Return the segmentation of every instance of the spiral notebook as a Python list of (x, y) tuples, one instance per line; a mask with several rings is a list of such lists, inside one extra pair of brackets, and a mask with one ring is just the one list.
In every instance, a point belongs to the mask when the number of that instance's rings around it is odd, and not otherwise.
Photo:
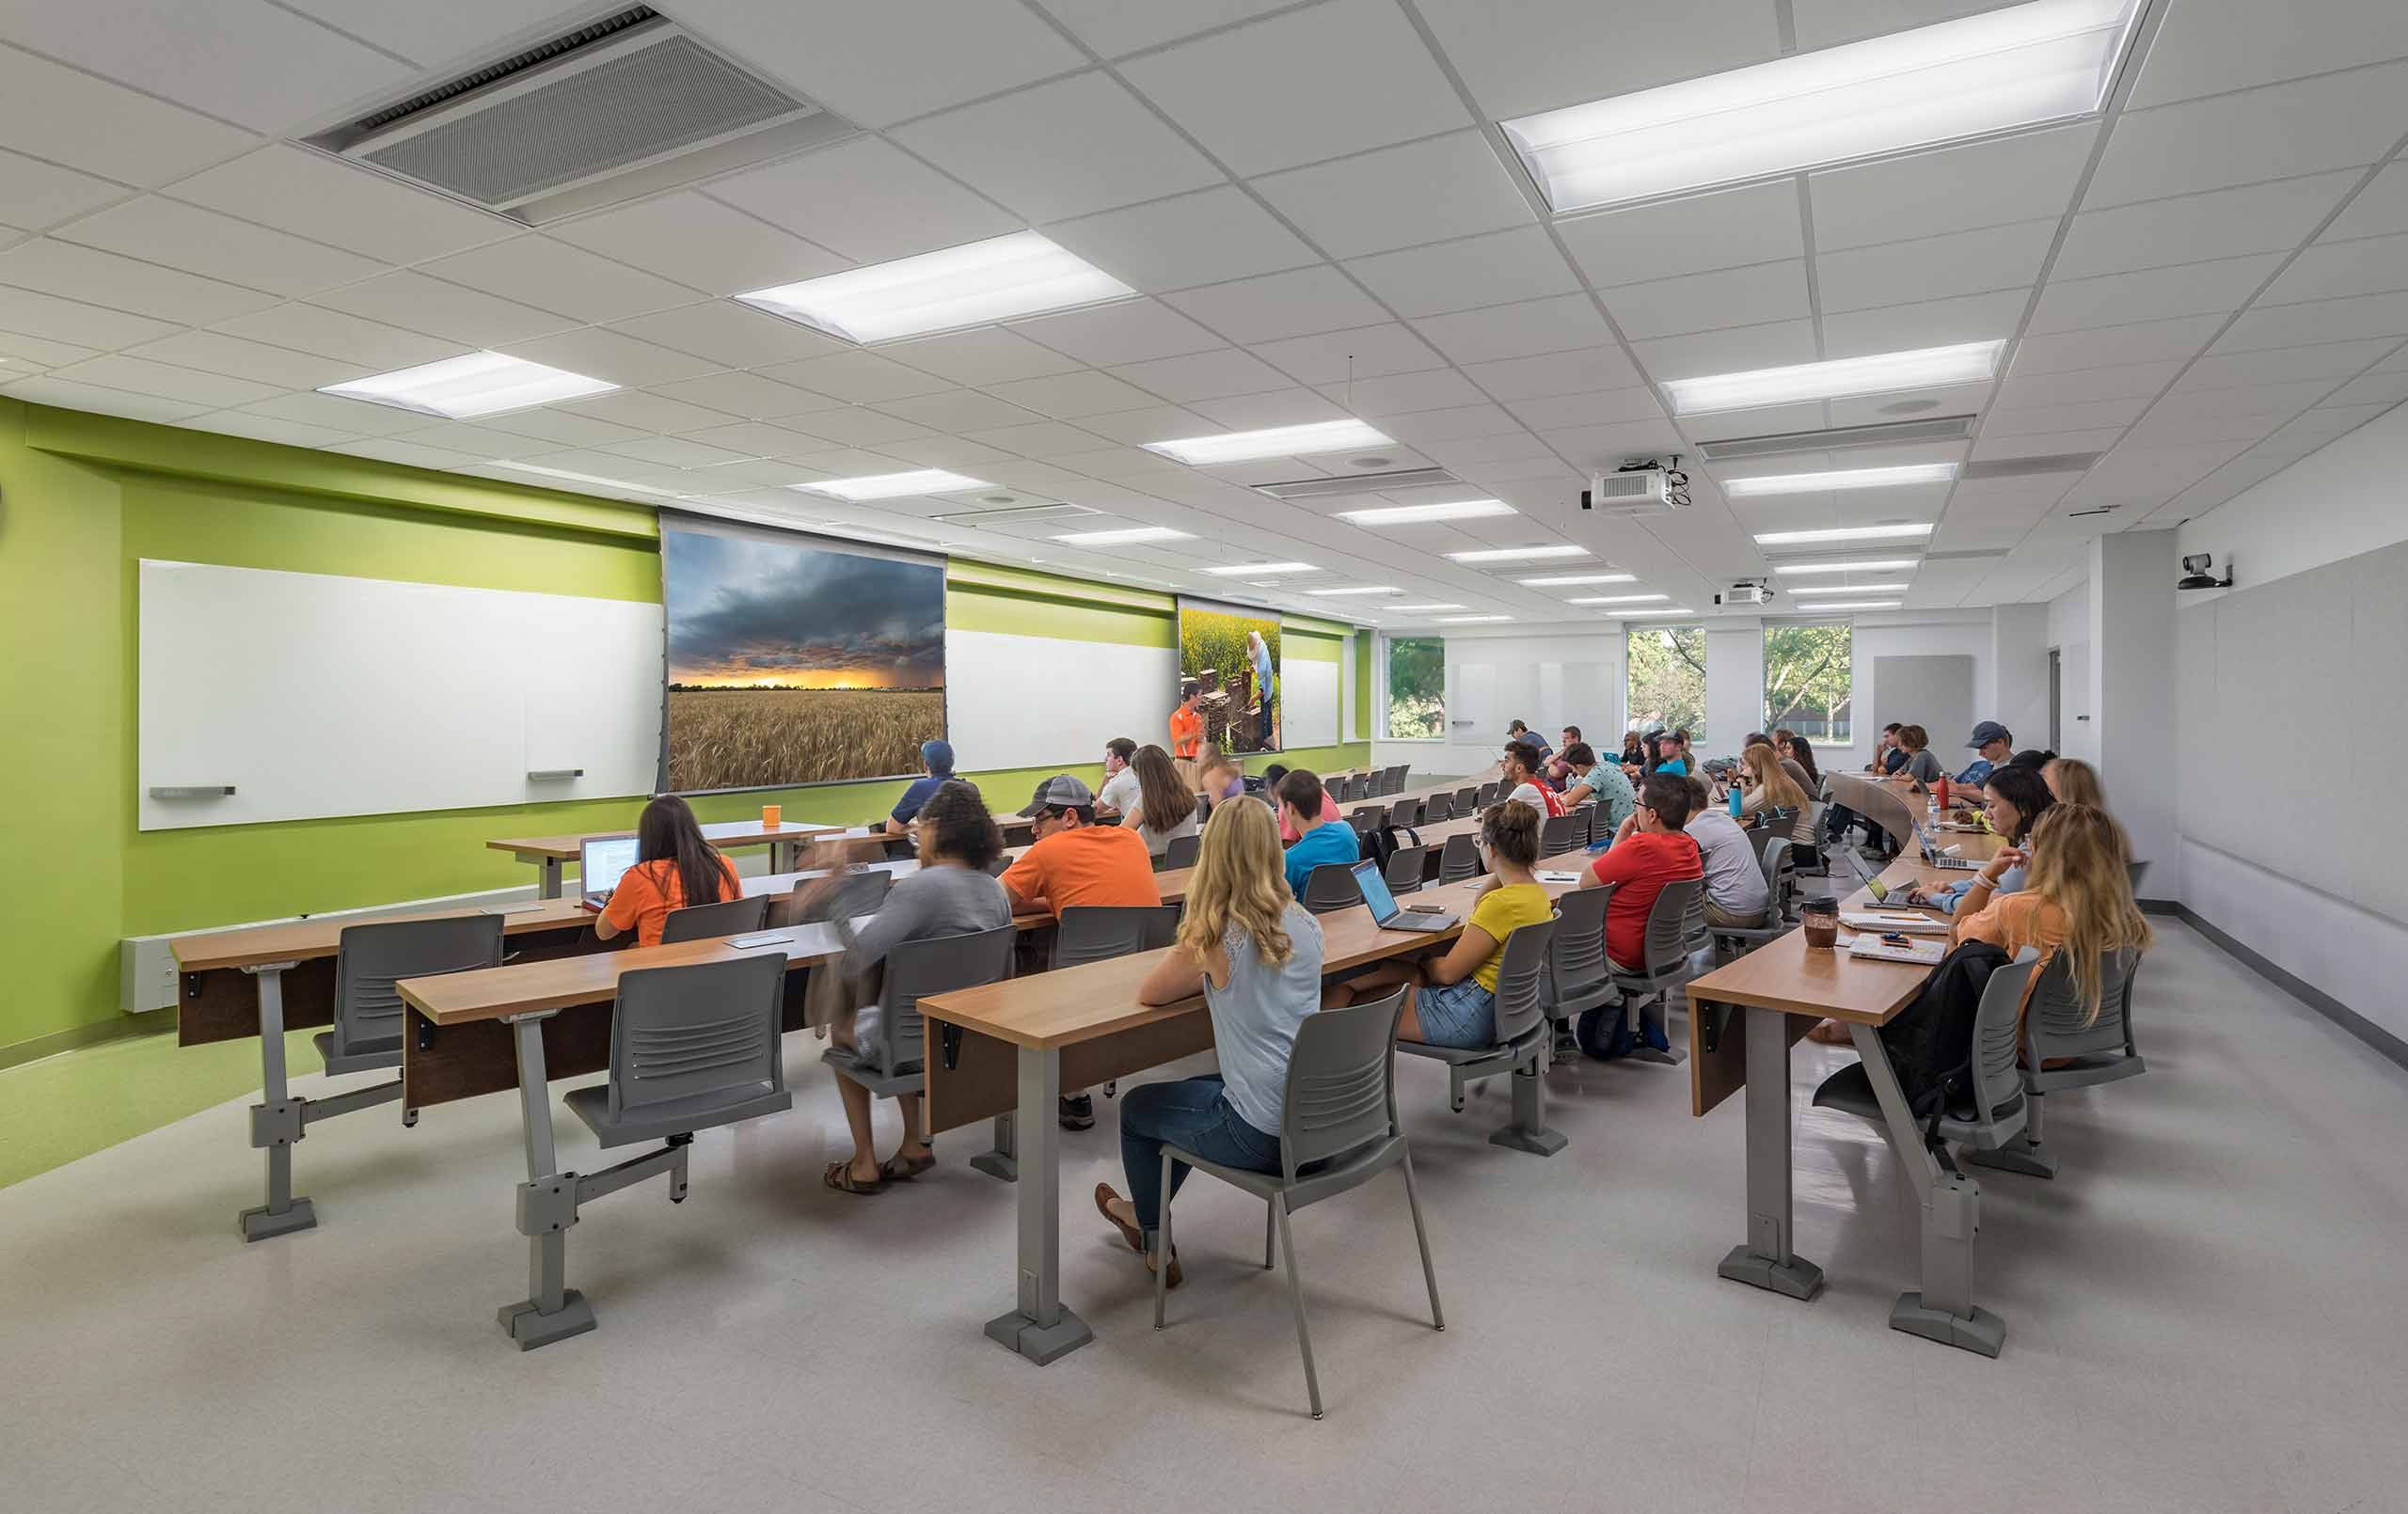
[(1947, 949), (1944, 941), (1935, 940), (1894, 944), (1884, 941), (1877, 933), (1859, 933), (1847, 946), (1852, 956), (1935, 967), (1945, 957)]

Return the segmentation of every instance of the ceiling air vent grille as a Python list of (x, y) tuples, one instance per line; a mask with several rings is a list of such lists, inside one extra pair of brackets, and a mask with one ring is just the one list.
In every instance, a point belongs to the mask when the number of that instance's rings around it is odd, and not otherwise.
[(1254, 485), (1259, 492), (1286, 500), (1391, 492), (1402, 489), (1458, 485), (1463, 481), (1442, 467), (1420, 468), (1315, 478)]
[(1699, 453), (1709, 461), (1731, 461), (1802, 452), (1964, 439), (1970, 435), (1975, 418), (1971, 414), (1854, 427), (1704, 441), (1699, 444)]
[(951, 526), (984, 527), (1056, 518), (1093, 516), (1103, 513), (1093, 508), (1065, 502), (1044, 501), (943, 513), (928, 515), (924, 519)]
[(2087, 472), (2103, 454), (2093, 452), (1996, 459), (1969, 463), (1959, 469), (1959, 482)]

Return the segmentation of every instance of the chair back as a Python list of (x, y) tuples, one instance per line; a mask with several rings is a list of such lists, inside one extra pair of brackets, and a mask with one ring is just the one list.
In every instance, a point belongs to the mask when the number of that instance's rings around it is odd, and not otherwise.
[(1391, 794), (1400, 792), (1406, 784), (1409, 778), (1409, 765), (1397, 765), (1386, 769), (1386, 780), (1385, 792)]
[(1363, 904), (1361, 891), (1348, 863), (1333, 863), (1317, 864), (1308, 872), (1303, 903), (1310, 913), (1321, 914)]
[(1341, 791), (1337, 802), (1346, 803), (1367, 796), (1368, 783), (1363, 775), (1350, 773), (1340, 780)]
[(1403, 895), (1418, 891), (1423, 887), (1428, 846), (1400, 846), (1393, 851), (1384, 870), (1384, 877), (1393, 895)]
[(1361, 806), (1348, 812), (1347, 821), (1358, 837), (1368, 834), (1386, 822), (1387, 807), (1379, 805)]
[(1454, 796), (1442, 794), (1430, 796), (1421, 801), (1421, 822), (1427, 824), (1442, 823), (1454, 818)]
[(741, 934), (764, 928), (770, 897), (763, 894), (720, 901), (712, 904), (682, 907), (669, 911), (664, 923), (659, 944), (671, 944)]
[(1399, 1133), (1394, 1093), (1395, 1033), (1408, 989), (1401, 988), (1386, 997), (1348, 1006), (1320, 1010), (1303, 1017), (1293, 1044), (1286, 1080), (1281, 1139), (1282, 1178), (1293, 1186), (1301, 1168)]
[(1692, 931), (1703, 932), (1704, 883), (1703, 878), (1666, 883), (1651, 907), (1644, 936), (1644, 962), (1640, 966), (1648, 976), (1657, 976), (1675, 970), (1685, 963), (1695, 938)]
[(1603, 932), (1607, 912), (1616, 885), (1576, 889), (1560, 895), (1556, 902), (1556, 921), (1549, 946), (1550, 999), (1559, 1015), (1568, 1006), (1590, 1008), (1610, 986), (1611, 976), (1607, 962)]
[(1960, 1120), (1949, 1113), (1942, 1126), (1975, 1137), (1976, 1143), (1993, 1146), (2003, 1143), (2004, 1134), (2022, 1126), (2025, 1092), (2019, 1067), (2019, 1022), (2023, 996), (2037, 963), (2037, 950), (2027, 946), (2009, 963), (1992, 970), (1976, 1009), (1970, 1057), (1972, 1117)]
[(332, 1054), (345, 1058), (402, 1052), (406, 1009), (394, 986), (398, 979), (498, 967), (502, 959), (502, 916), (481, 914), (366, 923), (345, 927), (339, 935)]
[(783, 1065), (779, 1050), (780, 1015), (787, 960), (783, 953), (771, 951), (699, 963), (630, 970), (620, 974), (612, 1019), (607, 1108), (612, 1123), (640, 1119), (664, 1105), (699, 1106), (752, 1099), (784, 1090)]
[(988, 930), (903, 942), (887, 954), (877, 1028), (879, 1046), (863, 1049), (864, 1060), (890, 1076), (925, 1063), (925, 1022), (917, 1005), (927, 996), (1001, 981), (1010, 975), (1018, 930), (1008, 924)]
[(1465, 786), (1457, 790), (1452, 796), (1452, 818), (1466, 818), (1484, 802), (1478, 786)]
[(2130, 1011), (2134, 978), (2140, 954), (2138, 948), (2125, 948), (2103, 956), (2100, 963), (2101, 995), (2098, 1018), (2086, 1026), (2087, 1009), (2076, 986), (2069, 957), (2060, 953), (2041, 974), (2024, 1017), (2024, 1033), (2030, 1044), (2030, 1065), (2043, 1070), (2048, 1060), (2118, 1052), (2136, 1056), (2131, 1034)]
[(1767, 886), (1768, 914), (1774, 919), (1785, 918), (1787, 901), (1796, 889), (1795, 863), (1792, 843), (1785, 834), (1771, 840), (1760, 852), (1760, 861)]
[(1424, 807), (1423, 801), (1418, 798), (1402, 798), (1394, 801), (1388, 808), (1388, 825), (1408, 828), (1416, 827), (1420, 823)]
[(1446, 838), (1441, 848), (1438, 881), (1442, 885), (1461, 881), (1480, 875), (1481, 868), (1474, 838), (1468, 834), (1457, 833)]
[(1174, 906), (1146, 907), (1072, 907), (1061, 910), (1049, 966), (1058, 970), (1170, 945), (1180, 911)]
[(1545, 817), (1542, 822), (1539, 840), (1540, 857), (1551, 857), (1586, 845), (1589, 832), (1589, 820), (1576, 812)]
[(1477, 786), (1475, 807), (1483, 808), (1493, 803), (1498, 797), (1502, 785), (1496, 781), (1486, 781)]
[(1323, 780), (1323, 786), (1325, 794), (1333, 803), (1345, 803), (1345, 780), (1340, 776), (1333, 776)]
[(1495, 996), (1495, 1013), (1497, 1044), (1506, 1046), (1536, 1031), (1546, 1022), (1548, 951), (1558, 923), (1552, 919), (1522, 924), (1510, 931), (1504, 949)]
[(1177, 870), (1192, 868), (1196, 865), (1200, 852), (1200, 835), (1189, 834), (1171, 838), (1167, 844), (1163, 861), (1164, 870)]
[(843, 875), (831, 893), (806, 903), (800, 898), (810, 884), (799, 884), (793, 894), (772, 901), (766, 922), (771, 928), (799, 923), (816, 923), (873, 914), (881, 909), (895, 879), (892, 874), (881, 870), (867, 873)]

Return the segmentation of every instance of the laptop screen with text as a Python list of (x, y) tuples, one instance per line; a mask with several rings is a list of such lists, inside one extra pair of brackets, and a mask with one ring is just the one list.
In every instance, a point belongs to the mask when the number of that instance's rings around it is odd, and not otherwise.
[(589, 893), (599, 893), (614, 889), (623, 874), (637, 862), (639, 856), (639, 839), (634, 837), (586, 839), (580, 848), (580, 891)]
[(1351, 869), (1375, 922), (1385, 921), (1399, 913), (1399, 908), (1376, 862), (1366, 860), (1352, 865)]

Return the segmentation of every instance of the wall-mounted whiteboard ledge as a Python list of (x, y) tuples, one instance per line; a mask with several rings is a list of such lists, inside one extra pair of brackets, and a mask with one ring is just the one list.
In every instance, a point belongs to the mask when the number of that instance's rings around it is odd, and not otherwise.
[(586, 770), (581, 767), (531, 770), (525, 775), (530, 782), (563, 781), (583, 777)]
[(169, 785), (152, 786), (148, 791), (149, 796), (155, 800), (183, 800), (214, 798), (231, 796), (237, 793), (235, 785)]

